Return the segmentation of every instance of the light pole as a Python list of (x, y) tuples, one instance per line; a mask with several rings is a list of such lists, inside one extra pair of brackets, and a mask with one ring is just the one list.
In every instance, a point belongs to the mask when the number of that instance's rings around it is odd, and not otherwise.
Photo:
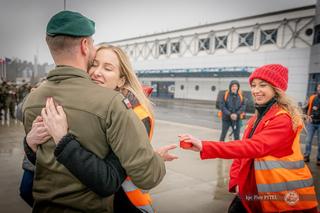
[(66, 0), (64, 0), (64, 10), (66, 10)]

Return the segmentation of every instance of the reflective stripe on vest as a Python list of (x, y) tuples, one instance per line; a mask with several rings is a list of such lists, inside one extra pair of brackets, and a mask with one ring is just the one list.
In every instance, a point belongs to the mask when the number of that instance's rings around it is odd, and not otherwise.
[[(139, 189), (131, 180), (128, 176), (125, 181), (122, 183), (122, 187), (128, 198), (132, 204), (142, 212), (150, 213), (154, 213), (155, 212), (152, 206), (152, 200), (150, 195), (148, 191)], [(150, 120), (151, 128), (150, 126), (149, 138), (151, 142), (151, 140), (153, 129), (153, 120), (146, 110), (145, 109), (145, 108), (140, 105), (134, 107), (133, 110), (139, 118), (141, 120), (146, 119), (144, 118), (149, 118)]]
[(152, 207), (152, 202), (151, 198), (149, 194), (144, 192), (137, 187), (133, 184), (129, 177), (127, 177), (127, 179), (122, 183), (122, 187), (131, 203), (137, 208), (143, 212), (152, 213), (154, 213), (155, 212), (153, 208)]
[[(269, 212), (290, 211), (308, 209), (312, 209), (318, 205), (313, 183), (313, 179), (310, 171), (303, 161), (303, 156), (301, 152), (300, 141), (300, 134), (303, 126), (298, 126), (296, 132), (292, 147), (293, 154), (279, 158), (270, 155), (260, 158), (254, 159), (254, 164), (256, 184), (261, 205), (263, 212)], [(290, 115), (284, 110), (279, 110), (275, 116), (278, 116), (282, 114)], [(268, 119), (264, 124), (266, 127), (269, 123)]]
[(298, 160), (300, 161), (292, 161), (294, 162), (288, 161), (255, 161), (254, 164), (255, 170), (266, 170), (279, 168), (294, 169), (299, 169), (304, 167), (305, 165), (304, 161), (302, 160)]
[(257, 184), (258, 191), (261, 192), (272, 192), (289, 191), (294, 190), (300, 188), (308, 187), (313, 186), (313, 178), (308, 178), (310, 179), (304, 180), (288, 181), (286, 182), (270, 184)]

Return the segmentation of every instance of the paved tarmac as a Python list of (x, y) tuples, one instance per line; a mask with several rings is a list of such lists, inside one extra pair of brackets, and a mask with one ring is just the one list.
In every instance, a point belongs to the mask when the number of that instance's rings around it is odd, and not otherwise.
[[(201, 212), (199, 213), (215, 212), (219, 213), (226, 212), (229, 204), (233, 196), (227, 189), (229, 168), (231, 164), (231, 160), (224, 160), (218, 159), (201, 161), (198, 153), (182, 150), (178, 148), (173, 152), (179, 156), (178, 160), (166, 163), (167, 167), (167, 174), (161, 184), (151, 191), (157, 213), (188, 213)], [(31, 209), (19, 198), (18, 189), (22, 173), (21, 164), (23, 155), (22, 142), (21, 142), (24, 135), (23, 127), (20, 122), (13, 120), (9, 121), (0, 121), (0, 208), (0, 212), (6, 213), (31, 212)], [(189, 133), (202, 139), (218, 139), (220, 132), (217, 125), (215, 129), (206, 127), (207, 124), (203, 124), (201, 119), (205, 120), (207, 115), (203, 111), (210, 112), (210, 106), (203, 103), (199, 104), (193, 103), (184, 106), (185, 110), (179, 109), (179, 106), (172, 106), (171, 102), (171, 109), (165, 106), (156, 106), (156, 123), (153, 140), (154, 147), (158, 147), (164, 145), (178, 142), (177, 135), (181, 133)], [(312, 171), (318, 191), (320, 191), (320, 168), (315, 165), (316, 148), (314, 146), (310, 164), (309, 165)], [(320, 202), (320, 193), (318, 193), (318, 198)]]

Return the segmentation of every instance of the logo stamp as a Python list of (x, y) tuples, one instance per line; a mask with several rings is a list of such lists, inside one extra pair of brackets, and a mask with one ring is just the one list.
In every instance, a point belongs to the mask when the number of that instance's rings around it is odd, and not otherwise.
[(284, 200), (288, 205), (293, 206), (299, 201), (299, 194), (295, 191), (288, 191), (284, 197)]

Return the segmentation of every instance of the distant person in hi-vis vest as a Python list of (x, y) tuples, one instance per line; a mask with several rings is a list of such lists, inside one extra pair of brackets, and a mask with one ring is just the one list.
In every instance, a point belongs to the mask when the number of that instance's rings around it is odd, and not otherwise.
[(318, 83), (316, 89), (316, 94), (311, 95), (308, 101), (308, 104), (306, 109), (307, 113), (307, 123), (306, 127), (307, 131), (307, 135), (305, 148), (304, 157), (305, 162), (309, 162), (312, 148), (312, 142), (314, 134), (317, 132), (317, 144), (318, 148), (317, 153), (317, 165), (320, 166), (320, 83)]
[(242, 93), (240, 89), (240, 83), (236, 80), (232, 80), (229, 85), (229, 89), (227, 90), (226, 91), (224, 95), (220, 97), (219, 103), (221, 111), (219, 111), (218, 115), (221, 119), (222, 123), (222, 129), (220, 137), (220, 141), (224, 141), (227, 133), (230, 127), (231, 127), (232, 133), (231, 131), (230, 138), (233, 134), (234, 140), (238, 140), (240, 137), (241, 120), (244, 118), (245, 109), (246, 107), (244, 98)]

